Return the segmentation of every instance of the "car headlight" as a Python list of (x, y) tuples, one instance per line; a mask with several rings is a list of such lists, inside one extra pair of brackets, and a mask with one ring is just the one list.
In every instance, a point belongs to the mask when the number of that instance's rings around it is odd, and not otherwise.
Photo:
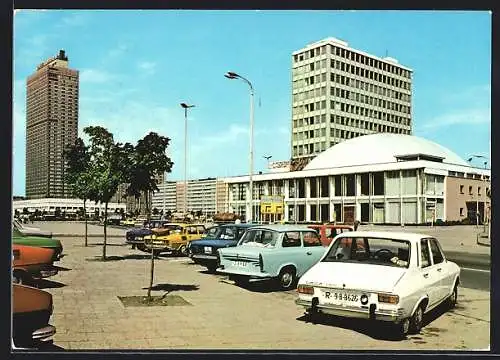
[(395, 295), (383, 294), (378, 294), (378, 302), (380, 303), (384, 303), (395, 304), (399, 303), (399, 296)]

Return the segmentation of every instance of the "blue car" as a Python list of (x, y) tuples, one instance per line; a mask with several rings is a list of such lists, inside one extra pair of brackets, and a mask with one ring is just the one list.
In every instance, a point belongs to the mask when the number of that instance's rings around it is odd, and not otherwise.
[(217, 227), (215, 232), (208, 237), (198, 240), (191, 241), (188, 247), (189, 255), (194, 262), (207, 268), (209, 272), (215, 272), (215, 271), (219, 264), (219, 256), (218, 252), (220, 248), (235, 247), (246, 230), (252, 226), (252, 224), (225, 224)]

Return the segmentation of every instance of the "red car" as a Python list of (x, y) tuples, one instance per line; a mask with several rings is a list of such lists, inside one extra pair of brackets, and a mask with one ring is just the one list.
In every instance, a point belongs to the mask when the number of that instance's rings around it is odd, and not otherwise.
[(340, 234), (344, 232), (350, 231), (354, 231), (354, 227), (350, 225), (330, 224), (314, 224), (312, 225), (308, 225), (308, 227), (317, 231), (320, 236), (323, 246), (328, 246), (335, 237)]

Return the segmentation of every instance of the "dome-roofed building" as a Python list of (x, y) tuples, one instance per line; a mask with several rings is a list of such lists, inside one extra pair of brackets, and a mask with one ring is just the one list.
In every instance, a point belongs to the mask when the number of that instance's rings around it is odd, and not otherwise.
[(448, 149), (438, 144), (426, 139), (415, 136), (409, 135), (386, 133), (377, 133), (350, 139), (333, 146), (320, 154), (311, 161), (303, 170), (321, 169), (325, 168), (379, 164), (401, 161), (403, 159), (416, 158), (441, 161), (445, 163), (465, 166), (469, 165), (457, 155)]
[(252, 219), (266, 221), (283, 219), (287, 221), (310, 222), (321, 222), (334, 221), (348, 223), (358, 220), (364, 223), (419, 224), (442, 220), (461, 220), (468, 218), (475, 222), (488, 217), (489, 201), (485, 190), (489, 188), (490, 170), (473, 167), (450, 150), (432, 141), (411, 135), (384, 133), (378, 133), (353, 138), (335, 145), (318, 155), (302, 171), (260, 174), (253, 176), (254, 185), (253, 212), (247, 199), (249, 176), (243, 176), (227, 178), (229, 193), (228, 201), (229, 211), (243, 215), (253, 213)]

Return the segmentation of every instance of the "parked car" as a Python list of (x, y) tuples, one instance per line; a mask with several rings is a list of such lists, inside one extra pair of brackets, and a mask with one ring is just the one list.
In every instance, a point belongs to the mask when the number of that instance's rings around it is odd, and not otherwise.
[(40, 228), (33, 227), (29, 227), (24, 225), (16, 219), (13, 219), (13, 229), (17, 230), (21, 235), (26, 236), (31, 236), (44, 237), (51, 238), (52, 236), (52, 232), (39, 229)]
[(159, 229), (152, 229), (152, 234), (144, 237), (145, 245), (147, 249), (152, 249), (158, 253), (167, 252), (172, 252), (184, 255), (187, 255), (187, 244), (191, 241), (200, 239), (206, 230), (203, 224), (198, 224), (172, 223), (165, 226), (165, 228)]
[(137, 227), (141, 228), (145, 226), (146, 226), (147, 221), (147, 217), (145, 216), (140, 216), (138, 217), (137, 217), (134, 223), (134, 226)]
[(208, 237), (198, 240), (191, 241), (188, 246), (188, 253), (192, 260), (196, 263), (206, 267), (211, 272), (215, 272), (215, 271), (219, 264), (219, 257), (218, 250), (222, 248), (232, 247), (236, 246), (238, 242), (246, 230), (252, 226), (249, 224), (231, 224), (229, 225), (221, 225), (217, 227), (215, 232)]
[(123, 226), (130, 227), (134, 227), (135, 225), (135, 220), (133, 219), (123, 219), (125, 220), (120, 221), (120, 225)]
[(340, 234), (344, 232), (350, 231), (354, 231), (354, 227), (349, 225), (331, 224), (311, 224), (313, 225), (308, 225), (308, 227), (315, 230), (319, 233), (323, 246), (328, 246), (335, 237)]
[(273, 279), (277, 280), (281, 289), (286, 290), (293, 288), (297, 279), (301, 276), (322, 257), (325, 251), (317, 232), (304, 226), (298, 225), (265, 225), (251, 227), (244, 234), (236, 247), (219, 249), (220, 266), (217, 270), (226, 274), (237, 283), (244, 283), (254, 279)]
[(64, 255), (62, 254), (63, 250), (63, 247), (60, 241), (56, 239), (36, 236), (28, 236), (24, 235), (15, 228), (13, 230), (12, 243), (16, 245), (21, 245), (32, 246), (36, 247), (49, 248), (54, 250), (53, 261), (60, 260)]
[(419, 333), (422, 326), (423, 315), (445, 301), (451, 307), (456, 305), (460, 278), (460, 268), (454, 263), (447, 260), (437, 239), (431, 236), (421, 234), (386, 232), (370, 232), (360, 231), (340, 234), (330, 246), (320, 261), (304, 274), (298, 284), (299, 296), (295, 303), (304, 307), (311, 318), (323, 313), (349, 317), (357, 317), (394, 323), (400, 335), (404, 336), (409, 333)]
[(46, 248), (13, 244), (12, 265), (12, 275), (14, 283), (32, 285), (34, 278), (43, 278), (52, 276), (57, 274), (58, 270), (53, 263), (54, 254), (55, 250), (50, 248)]
[[(206, 227), (206, 230), (204, 234), (202, 234), (201, 239), (208, 238), (214, 238), (215, 235), (220, 225), (218, 224), (212, 224), (208, 227)], [(188, 247), (189, 249), (189, 244)]]
[(12, 310), (13, 314), (12, 333), (13, 342), (16, 347), (36, 347), (42, 342), (50, 340), (56, 332), (56, 328), (48, 323), (53, 312), (53, 308), (52, 295), (46, 291), (23, 285), (17, 284), (13, 284), (12, 293)]

